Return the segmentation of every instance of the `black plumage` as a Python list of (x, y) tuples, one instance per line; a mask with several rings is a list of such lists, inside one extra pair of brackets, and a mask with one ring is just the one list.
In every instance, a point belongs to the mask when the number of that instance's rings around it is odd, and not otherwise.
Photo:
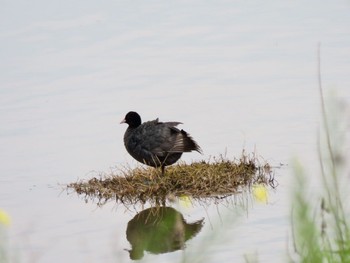
[(183, 152), (187, 152), (196, 151), (201, 153), (201, 149), (199, 146), (188, 133), (175, 127), (178, 125), (183, 123), (179, 122), (159, 122), (158, 119), (142, 123), (140, 115), (137, 113), (132, 111), (127, 113), (124, 119), (121, 123), (127, 123), (129, 126), (126, 131), (124, 137), (124, 143), (127, 150), (131, 156), (140, 162), (153, 167), (161, 167), (163, 176), (165, 167), (166, 166), (173, 164), (181, 157)]

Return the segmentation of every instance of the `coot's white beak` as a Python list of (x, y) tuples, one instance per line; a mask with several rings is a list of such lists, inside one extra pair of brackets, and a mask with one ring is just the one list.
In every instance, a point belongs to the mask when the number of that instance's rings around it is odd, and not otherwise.
[(126, 120), (124, 119), (119, 123), (121, 124), (126, 123)]

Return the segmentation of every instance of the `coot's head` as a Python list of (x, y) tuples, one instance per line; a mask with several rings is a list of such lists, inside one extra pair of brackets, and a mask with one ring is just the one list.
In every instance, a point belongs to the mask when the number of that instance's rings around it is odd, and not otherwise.
[(121, 122), (122, 123), (126, 123), (130, 126), (128, 127), (134, 128), (139, 127), (137, 126), (141, 125), (141, 118), (139, 114), (135, 112), (131, 111), (127, 113), (125, 117)]

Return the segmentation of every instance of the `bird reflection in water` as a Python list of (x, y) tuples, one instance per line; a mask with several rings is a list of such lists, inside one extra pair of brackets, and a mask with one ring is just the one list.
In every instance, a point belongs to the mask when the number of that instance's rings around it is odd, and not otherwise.
[(156, 207), (152, 208), (149, 208), (138, 213), (133, 219), (129, 221), (126, 232), (127, 239), (130, 243), (132, 247), (129, 251), (130, 257), (131, 259), (136, 260), (141, 259), (144, 255), (144, 250), (154, 254), (158, 254), (170, 252), (182, 249), (185, 247), (185, 242), (195, 236), (202, 229), (203, 223), (203, 219), (197, 221), (193, 223), (188, 224), (185, 220), (182, 214), (173, 208), (169, 207)]

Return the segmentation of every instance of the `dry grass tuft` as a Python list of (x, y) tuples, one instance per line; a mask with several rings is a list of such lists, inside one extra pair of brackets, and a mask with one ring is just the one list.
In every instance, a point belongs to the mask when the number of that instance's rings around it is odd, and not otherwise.
[(98, 203), (102, 204), (110, 200), (114, 200), (127, 205), (147, 202), (154, 203), (165, 202), (166, 198), (170, 196), (181, 196), (185, 195), (190, 196), (195, 199), (200, 199), (210, 197), (216, 197), (234, 194), (238, 192), (245, 186), (249, 186), (257, 182), (272, 185), (274, 181), (269, 164), (260, 165), (256, 157), (242, 154), (241, 159), (232, 161), (221, 156), (208, 161), (195, 162), (190, 164), (182, 163), (167, 167), (164, 177), (161, 176), (160, 169), (155, 169), (151, 167), (138, 167), (134, 169), (127, 168), (119, 169), (117, 173), (113, 173), (106, 175), (100, 174), (98, 178), (93, 178), (87, 181), (80, 181), (67, 185), (67, 189), (74, 189), (78, 194), (85, 195), (85, 199), (98, 199)]

